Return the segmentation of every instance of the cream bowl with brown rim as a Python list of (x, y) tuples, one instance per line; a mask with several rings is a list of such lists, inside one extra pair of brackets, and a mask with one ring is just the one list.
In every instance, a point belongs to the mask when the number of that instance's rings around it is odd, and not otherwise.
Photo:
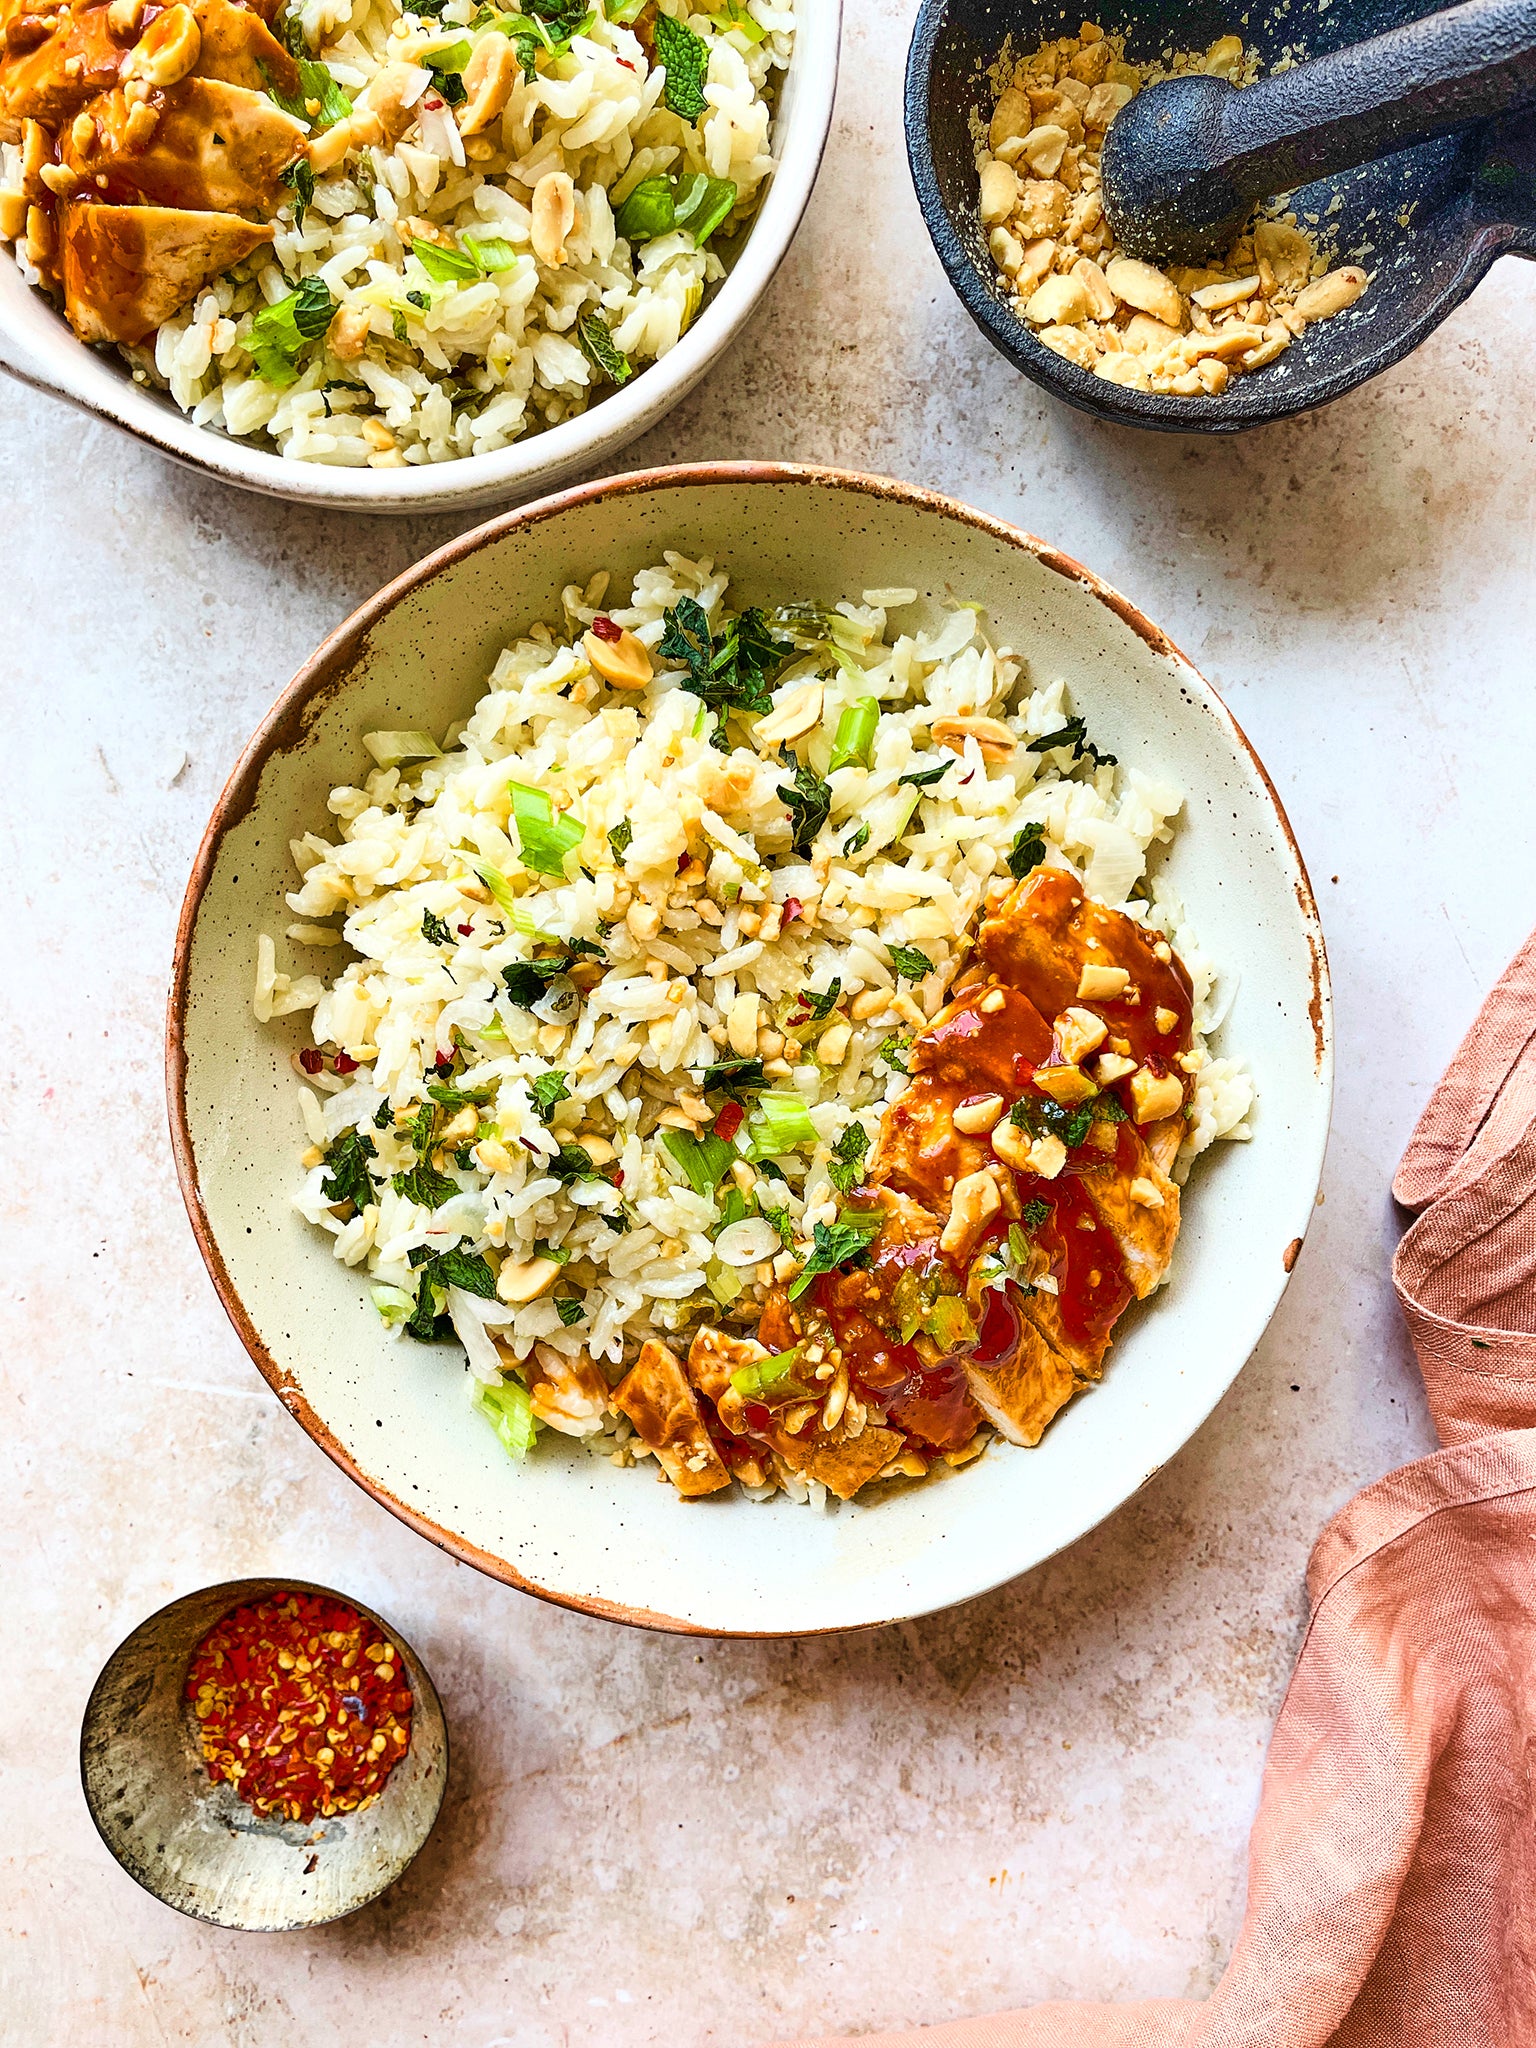
[[(199, 852), (180, 921), (169, 1016), (168, 1080), (175, 1155), (193, 1227), (224, 1307), (277, 1397), (336, 1462), (394, 1514), (468, 1563), (523, 1589), (582, 1610), (657, 1628), (719, 1634), (795, 1634), (881, 1624), (965, 1600), (1025, 1571), (1092, 1528), (1169, 1460), (1208, 1415), (1256, 1345), (1287, 1282), (1316, 1199), (1331, 1102), (1330, 996), (1322, 936), (1304, 865), (1266, 772), (1222, 703), (1163, 633), (1089, 571), (1018, 529), (910, 485), (826, 470), (735, 463), (642, 473), (560, 494), (466, 534), (384, 589), (324, 643), (270, 710), (232, 775)], [(954, 597), (977, 601), (1039, 677), (1064, 677), (1074, 706), (1121, 757), (1170, 777), (1186, 802), (1165, 866), (1205, 947), (1240, 985), (1224, 1042), (1247, 1058), (1259, 1092), (1251, 1142), (1216, 1146), (1191, 1179), (1170, 1284), (1125, 1319), (1102, 1382), (1068, 1407), (1033, 1451), (998, 1444), (965, 1470), (828, 1513), (730, 1495), (689, 1504), (646, 1471), (615, 1468), (546, 1433), (535, 1456), (516, 1466), (468, 1405), (464, 1371), (446, 1348), (391, 1342), (360, 1281), (291, 1207), (301, 1145), (290, 1056), (308, 1040), (303, 1019), (258, 1026), (250, 1006), (257, 940), (292, 885), (288, 843), (325, 817), (329, 790), (357, 779), (365, 730), (447, 729), (469, 712), (508, 638), (559, 611), (562, 588), (607, 567), (618, 586), (669, 548), (729, 565), (735, 603), (833, 599), (868, 588), (915, 587), (926, 624)]]

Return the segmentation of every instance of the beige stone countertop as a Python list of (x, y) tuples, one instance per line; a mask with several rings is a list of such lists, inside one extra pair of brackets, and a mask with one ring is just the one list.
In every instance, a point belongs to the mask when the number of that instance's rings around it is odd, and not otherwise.
[[(1303, 1566), (1320, 1525), (1360, 1486), (1433, 1442), (1388, 1285), (1390, 1172), (1422, 1101), (1486, 989), (1536, 918), (1536, 460), (1529, 392), (1536, 272), (1507, 260), (1416, 357), (1324, 414), (1229, 441), (1137, 435), (1048, 403), (988, 348), (950, 295), (921, 228), (904, 161), (899, 92), (911, 7), (853, 0), (834, 142), (799, 242), (742, 344), (629, 461), (758, 456), (830, 462), (920, 480), (1017, 521), (1084, 560), (1151, 612), (1220, 689), (1266, 760), (1295, 825), (1322, 904), (1338, 998), (1339, 1089), (1323, 1206), (1280, 1314), (1233, 1390), (1186, 1450), (1110, 1521), (1052, 1564), (963, 1609), (872, 1634), (798, 1642), (703, 1642), (636, 1633), (525, 1599), (437, 1552), (350, 1485), (277, 1406), (226, 1323), (196, 1253), (172, 1172), (161, 1080), (162, 1013), (176, 915), (198, 834), (244, 739), (304, 655), (360, 600), (456, 527), (312, 515), (200, 481), (43, 397), (0, 388), (0, 487), (11, 596), (4, 629), (5, 1199), (1, 2041), (22, 2048), (344, 2048), (454, 2042), (455, 2048), (742, 2047), (812, 2029), (913, 2023), (1060, 1996), (1201, 1995), (1219, 1975), (1241, 1911), (1244, 1848), (1267, 1737), (1303, 1625)], [(428, 1659), (450, 1714), (455, 1767), (441, 1824), (415, 1866), (381, 1902), (318, 1933), (259, 1938), (212, 1930), (165, 1910), (118, 1870), (94, 1834), (78, 1789), (78, 1720), (103, 1657), (148, 1611), (203, 1582), (266, 1571), (323, 1579), (382, 1608)]]

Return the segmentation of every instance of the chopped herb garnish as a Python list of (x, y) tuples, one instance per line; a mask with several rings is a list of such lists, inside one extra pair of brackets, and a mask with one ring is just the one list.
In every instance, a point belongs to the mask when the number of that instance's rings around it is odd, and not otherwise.
[(424, 1161), (419, 1162), (408, 1171), (393, 1174), (391, 1184), (396, 1194), (435, 1211), (462, 1191), (457, 1183), (434, 1169)]
[(820, 994), (809, 990), (801, 990), (800, 1000), (809, 1008), (811, 1021), (823, 1021), (832, 1013), (840, 997), (842, 986), (840, 978), (833, 978), (825, 992)]
[(1029, 742), (1028, 751), (1040, 754), (1062, 747), (1071, 747), (1074, 762), (1088, 756), (1096, 767), (1117, 765), (1117, 756), (1101, 752), (1087, 739), (1085, 720), (1080, 716), (1072, 716), (1062, 728)]
[(868, 844), (871, 834), (871, 826), (866, 822), (860, 825), (852, 835), (844, 842), (841, 850), (844, 857), (850, 857), (860, 851)]
[(571, 1098), (571, 1092), (566, 1085), (566, 1075), (561, 1071), (551, 1070), (534, 1078), (529, 1084), (529, 1089), (541, 1116), (547, 1120), (551, 1112), (556, 1105)]
[(802, 857), (808, 855), (816, 837), (829, 816), (831, 805), (830, 785), (808, 765), (796, 762), (792, 781), (778, 786), (776, 793), (786, 804), (791, 814), (793, 851)]
[(428, 1101), (421, 1104), (410, 1126), (410, 1140), (419, 1157), (424, 1157), (430, 1152), (439, 1108), (434, 1102)]
[(1084, 1143), (1098, 1106), (1093, 1102), (1070, 1106), (1059, 1103), (1049, 1096), (1026, 1096), (1019, 1097), (1010, 1111), (1010, 1120), (1014, 1126), (1036, 1137), (1051, 1135), (1059, 1137), (1069, 1150)]
[(1009, 874), (1016, 880), (1022, 879), (1044, 860), (1046, 851), (1044, 828), (1039, 822), (1031, 821), (1023, 826), (1016, 835), (1006, 859)]
[(747, 1218), (749, 1213), (746, 1198), (738, 1187), (733, 1185), (727, 1189), (719, 1206), (720, 1210), (717, 1232)]
[(750, 1093), (761, 1091), (767, 1084), (762, 1061), (758, 1058), (732, 1057), (710, 1065), (705, 1071), (701, 1086), (705, 1093), (720, 1091), (735, 1097), (742, 1097)]
[(429, 910), (424, 910), (421, 930), (424, 937), (433, 945), (450, 945), (454, 943), (452, 931), (446, 921), (436, 916)]
[(681, 688), (697, 696), (716, 713), (717, 725), (711, 743), (723, 752), (729, 748), (725, 721), (731, 712), (765, 713), (773, 709), (768, 687), (771, 678), (795, 652), (792, 644), (774, 639), (759, 608), (750, 608), (717, 634), (712, 634), (707, 613), (693, 598), (685, 597), (665, 612), (666, 630), (658, 648), (662, 658), (684, 664), (689, 674)]
[(791, 1249), (795, 1241), (794, 1225), (787, 1207), (774, 1207), (764, 1202), (760, 1189), (755, 1199), (759, 1215), (771, 1225), (779, 1235), (781, 1245), (786, 1249)]
[(1128, 1114), (1118, 1096), (1106, 1090), (1093, 1104), (1093, 1112), (1096, 1119), (1116, 1124), (1128, 1121)]
[(653, 26), (655, 55), (666, 68), (664, 96), (666, 106), (686, 122), (695, 123), (708, 109), (703, 87), (709, 64), (708, 44), (683, 22), (658, 11)]
[[(273, 26), (295, 61), (299, 74), (299, 91), (289, 95), (278, 87), (266, 66), (260, 65), (266, 90), (283, 112), (318, 129), (327, 129), (353, 112), (352, 104), (324, 64), (310, 57), (301, 21), (298, 12), (288, 12)], [(311, 113), (310, 102), (316, 102), (318, 111)]]
[(860, 1177), (870, 1144), (869, 1133), (861, 1123), (854, 1121), (844, 1130), (832, 1152), (828, 1165), (828, 1176), (834, 1188), (841, 1194), (849, 1194)]
[(622, 386), (633, 375), (633, 365), (614, 343), (608, 325), (598, 313), (589, 309), (584, 311), (577, 319), (577, 337), (582, 350), (597, 371), (616, 386)]
[(325, 1154), (325, 1164), (329, 1170), (321, 1185), (323, 1194), (331, 1203), (350, 1202), (359, 1212), (374, 1200), (374, 1187), (365, 1162), (376, 1156), (376, 1145), (359, 1127), (345, 1130), (332, 1144)]
[(386, 1099), (374, 1114), (373, 1121), (374, 1128), (382, 1130), (390, 1127), (393, 1121), (393, 1112), (390, 1102)]
[(258, 312), (242, 344), (253, 360), (258, 374), (264, 381), (280, 387), (293, 383), (298, 375), (296, 362), (306, 343), (325, 335), (337, 305), (324, 281), (317, 275), (305, 279), (293, 293)]
[(949, 762), (936, 767), (911, 772), (900, 777), (898, 786), (909, 786), (920, 789), (937, 784), (956, 763)]
[(496, 1299), (496, 1278), (484, 1255), (466, 1252), (461, 1246), (439, 1255), (432, 1264), (435, 1275), (444, 1285), (451, 1285), (484, 1299)]
[(627, 817), (617, 826), (611, 829), (607, 835), (611, 850), (616, 861), (622, 862), (633, 839), (633, 826)]
[(428, 1084), (427, 1091), (432, 1100), (444, 1108), (453, 1111), (469, 1105), (481, 1106), (490, 1099), (491, 1090), (487, 1088), (467, 1091), (446, 1083), (434, 1082)]
[(505, 1379), (497, 1385), (477, 1384), (472, 1398), (475, 1406), (487, 1417), (508, 1454), (519, 1462), (524, 1459), (536, 1441), (538, 1426), (527, 1388), (517, 1379)]
[(892, 964), (899, 977), (912, 981), (918, 981), (934, 971), (934, 963), (919, 949), (892, 944), (889, 949)]
[(1037, 1198), (1024, 1205), (1019, 1220), (1025, 1230), (1033, 1232), (1050, 1217), (1050, 1205)]
[(813, 1231), (812, 1250), (803, 1269), (788, 1290), (790, 1300), (798, 1299), (818, 1275), (845, 1268), (857, 1268), (867, 1263), (871, 1241), (879, 1232), (883, 1219), (880, 1213), (844, 1212), (836, 1225), (817, 1222)]
[(316, 179), (307, 157), (299, 156), (279, 174), (280, 182), (288, 186), (294, 192), (294, 226), (301, 229), (306, 212), (313, 200)]
[(905, 1035), (893, 1033), (888, 1035), (877, 1049), (876, 1057), (882, 1060), (894, 1071), (906, 1074), (908, 1070), (905, 1059), (905, 1055), (911, 1040)]
[(583, 1299), (575, 1297), (556, 1297), (555, 1306), (562, 1324), (568, 1328), (584, 1320), (586, 1312)]
[[(410, 252), (433, 283), (477, 281), (482, 273), (475, 256), (463, 249), (449, 246), (418, 236), (411, 241)], [(409, 298), (415, 302), (415, 294), (407, 294)]]
[(562, 1145), (553, 1160), (548, 1163), (545, 1170), (565, 1183), (580, 1179), (590, 1179), (601, 1178), (588, 1151), (577, 1145)]

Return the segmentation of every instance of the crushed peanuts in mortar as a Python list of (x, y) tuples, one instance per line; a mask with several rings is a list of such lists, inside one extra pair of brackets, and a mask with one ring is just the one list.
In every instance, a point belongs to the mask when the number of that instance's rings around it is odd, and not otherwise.
[(1160, 78), (1203, 70), (1245, 86), (1256, 77), (1257, 61), (1236, 35), (1220, 38), (1203, 54), (1187, 51), (1150, 66), (1126, 62), (1122, 38), (1085, 22), (1078, 35), (1048, 42), (1028, 58), (1015, 60), (1007, 47), (991, 75), (997, 96), (984, 137), (977, 130), (981, 223), (989, 230), (989, 250), (1017, 310), (1045, 346), (1087, 371), (1121, 386), (1184, 396), (1219, 395), (1233, 378), (1273, 363), (1306, 328), (1352, 305), (1368, 287), (1367, 271), (1350, 263), (1331, 269), (1293, 213), (1257, 221), (1244, 230), (1220, 263), (1163, 270), (1120, 253), (1100, 198), (1100, 157), (1108, 127), (1137, 91)]

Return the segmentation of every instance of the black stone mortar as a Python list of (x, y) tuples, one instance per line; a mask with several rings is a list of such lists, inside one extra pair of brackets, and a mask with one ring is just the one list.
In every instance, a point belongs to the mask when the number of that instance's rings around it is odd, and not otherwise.
[(1177, 432), (1234, 432), (1326, 405), (1405, 357), (1468, 296), (1501, 254), (1536, 256), (1536, 109), (1527, 107), (1503, 119), (1424, 142), (1297, 190), (1289, 203), (1334, 262), (1359, 261), (1372, 274), (1369, 289), (1351, 308), (1311, 327), (1273, 365), (1235, 380), (1220, 397), (1185, 397), (1133, 390), (1096, 377), (1044, 348), (1009, 304), (979, 220), (972, 115), (991, 112), (987, 75), (1009, 34), (1018, 57), (1094, 18), (1106, 33), (1125, 33), (1127, 61), (1147, 63), (1175, 50), (1203, 48), (1231, 33), (1259, 51), (1261, 76), (1283, 55), (1310, 60), (1442, 10), (1402, 0), (1338, 0), (1320, 12), (1313, 0), (1287, 0), (1246, 10), (1214, 0), (1142, 0), (1135, 15), (1002, 0), (923, 0), (909, 53), (905, 91), (906, 142), (918, 199), (940, 260), (968, 312), (1004, 357), (1041, 387), (1086, 412), (1124, 424)]

